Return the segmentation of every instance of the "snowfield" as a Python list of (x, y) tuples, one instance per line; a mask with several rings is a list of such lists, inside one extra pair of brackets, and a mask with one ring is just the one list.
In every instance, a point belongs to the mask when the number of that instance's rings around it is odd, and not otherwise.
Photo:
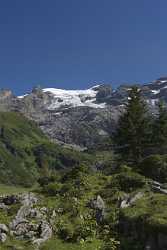
[[(96, 95), (98, 92), (97, 88), (101, 85), (97, 85), (89, 89), (83, 90), (68, 90), (52, 88), (45, 88), (42, 90), (44, 93), (48, 93), (51, 97), (51, 103), (47, 108), (48, 110), (52, 110), (57, 109), (63, 107), (76, 107), (85, 106), (95, 108), (105, 108), (106, 104), (104, 103), (96, 103)], [(19, 99), (22, 99), (28, 95), (24, 95), (22, 96), (18, 96)]]

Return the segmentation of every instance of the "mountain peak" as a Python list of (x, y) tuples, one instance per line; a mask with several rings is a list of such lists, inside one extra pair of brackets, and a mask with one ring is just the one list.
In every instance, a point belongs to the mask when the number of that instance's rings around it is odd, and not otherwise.
[(161, 84), (167, 83), (167, 76), (163, 76), (165, 77), (161, 77), (154, 81), (153, 83), (160, 85)]

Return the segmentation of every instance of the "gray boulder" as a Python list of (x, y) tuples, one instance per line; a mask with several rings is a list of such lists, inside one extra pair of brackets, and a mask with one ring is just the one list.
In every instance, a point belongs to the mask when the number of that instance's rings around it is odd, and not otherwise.
[(3, 244), (7, 239), (7, 235), (4, 233), (0, 233), (0, 240)]
[(103, 200), (99, 194), (96, 199), (92, 200), (89, 204), (90, 207), (95, 210), (95, 214), (97, 223), (101, 223), (104, 219), (105, 215), (105, 204)]
[(38, 230), (40, 233), (40, 238), (34, 240), (33, 243), (34, 244), (38, 246), (39, 246), (46, 241), (52, 237), (52, 232), (53, 234), (51, 226), (45, 221), (43, 221), (39, 226)]
[(5, 224), (0, 224), (0, 232), (8, 233), (9, 229), (8, 228)]

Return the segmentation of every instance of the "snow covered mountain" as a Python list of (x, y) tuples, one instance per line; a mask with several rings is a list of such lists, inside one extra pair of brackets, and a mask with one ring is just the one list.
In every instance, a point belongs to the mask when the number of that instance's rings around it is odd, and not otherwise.
[[(31, 93), (16, 97), (9, 91), (4, 90), (0, 91), (0, 111), (15, 111), (23, 113), (24, 115), (38, 123), (41, 128), (52, 140), (67, 144), (74, 144), (83, 148), (86, 147), (90, 147), (101, 142), (110, 136), (114, 129), (119, 116), (122, 111), (127, 100), (131, 85), (121, 85), (116, 90), (112, 89), (111, 85), (105, 84), (99, 84), (89, 89), (83, 90), (67, 90), (52, 88), (48, 88), (42, 89), (38, 87), (33, 89)], [(163, 77), (149, 83), (139, 86), (145, 99), (149, 106), (152, 112), (156, 112), (156, 104), (160, 99), (165, 101), (167, 104), (167, 77)]]
[[(52, 110), (57, 109), (64, 107), (74, 107), (85, 106), (95, 108), (103, 108), (105, 107), (105, 103), (101, 104), (97, 104), (96, 101), (96, 96), (98, 92), (98, 88), (100, 87), (100, 84), (89, 89), (83, 90), (67, 90), (52, 88), (48, 88), (42, 89), (43, 93), (44, 93), (48, 94), (51, 98), (52, 99), (52, 103), (48, 106), (48, 110)], [(22, 99), (26, 97), (27, 95), (27, 94), (22, 96), (18, 96), (19, 99)]]

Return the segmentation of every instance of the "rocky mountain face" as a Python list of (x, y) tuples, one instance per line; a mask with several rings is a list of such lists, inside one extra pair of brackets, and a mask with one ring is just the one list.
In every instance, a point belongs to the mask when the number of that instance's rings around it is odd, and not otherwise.
[[(46, 134), (53, 140), (62, 143), (76, 145), (82, 148), (89, 147), (102, 142), (106, 138), (110, 136), (114, 129), (119, 116), (123, 109), (128, 97), (128, 93), (131, 88), (131, 85), (122, 85), (115, 90), (110, 85), (102, 84), (103, 85), (98, 85), (86, 90), (64, 90), (52, 88), (40, 89), (42, 88), (34, 88), (31, 93), (21, 96), (14, 96), (11, 91), (5, 90), (0, 90), (0, 111), (15, 111), (23, 113), (27, 117), (37, 122), (37, 123)], [(153, 112), (156, 108), (156, 103), (161, 99), (167, 102), (167, 77), (163, 77), (144, 85), (139, 85), (143, 95)]]

